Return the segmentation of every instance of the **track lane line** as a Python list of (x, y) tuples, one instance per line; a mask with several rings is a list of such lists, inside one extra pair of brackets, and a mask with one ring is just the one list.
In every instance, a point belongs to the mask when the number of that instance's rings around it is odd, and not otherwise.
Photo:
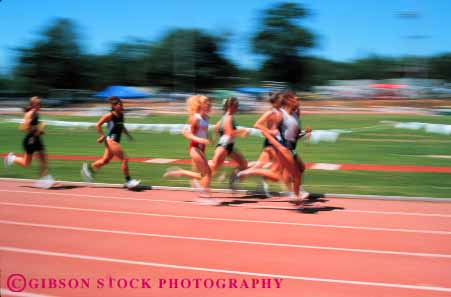
[[(423, 202), (446, 203), (451, 203), (451, 197), (446, 198), (411, 196), (391, 196), (375, 195), (351, 194), (325, 193), (324, 198), (354, 199), (361, 200), (370, 200), (393, 201), (404, 201)], [(123, 184), (105, 183), (95, 183), (93, 182), (89, 183), (85, 182), (69, 181), (60, 180), (55, 182), (58, 183), (89, 186), (92, 187), (106, 187), (123, 188)], [(196, 190), (192, 188), (179, 186), (180, 187), (172, 186), (158, 186), (156, 185), (151, 188), (157, 190), (180, 191), (195, 192)], [(248, 193), (253, 191), (243, 190), (219, 189), (213, 188), (210, 190), (215, 193)], [(36, 179), (16, 178), (10, 178), (0, 177), (0, 181), (29, 182), (36, 182)], [(282, 195), (288, 195), (287, 192), (278, 193)], [(328, 184), (323, 186), (329, 186)]]
[(42, 208), (64, 210), (73, 211), (102, 213), (119, 214), (128, 215), (145, 216), (162, 217), (180, 219), (215, 221), (235, 222), (242, 223), (268, 224), (281, 225), (286, 225), (308, 227), (328, 228), (361, 230), (372, 231), (394, 232), (417, 233), (426, 234), (447, 235), (451, 235), (451, 231), (421, 230), (416, 229), (386, 228), (341, 225), (315, 224), (291, 222), (275, 221), (251, 220), (210, 217), (189, 216), (165, 214), (142, 212), (120, 211), (104, 209), (91, 209), (87, 208), (65, 207), (51, 205), (33, 204), (14, 203), (4, 202), (0, 202), (0, 205), (3, 205), (19, 207)]
[(306, 245), (282, 243), (278, 243), (255, 241), (248, 241), (224, 239), (205, 237), (182, 236), (163, 234), (126, 231), (121, 230), (105, 229), (81, 227), (49, 224), (43, 224), (24, 222), (5, 220), (0, 220), (0, 224), (9, 225), (24, 226), (41, 228), (65, 230), (91, 232), (136, 236), (187, 240), (215, 242), (236, 244), (257, 245), (275, 247), (282, 247), (306, 249), (321, 250), (326, 250), (348, 252), (392, 255), (423, 257), (442, 258), (451, 259), (451, 254), (446, 254), (422, 253), (384, 250), (358, 249), (321, 246)]
[[(13, 190), (4, 190), (0, 189), (0, 192), (17, 193), (23, 193), (40, 195), (63, 196), (70, 198), (71, 197), (93, 198), (102, 199), (122, 200), (141, 201), (145, 202), (176, 203), (188, 204), (195, 205), (199, 205), (194, 201), (186, 201), (174, 200), (160, 199), (138, 198), (134, 198), (118, 196), (95, 195), (87, 194), (54, 193), (50, 192), (29, 191)], [(333, 212), (358, 213), (378, 214), (385, 215), (394, 215), (415, 216), (434, 217), (451, 218), (451, 214), (426, 213), (412, 212), (398, 212), (384, 211), (362, 210), (342, 209), (337, 209)], [(230, 205), (228, 206), (237, 207), (255, 209), (271, 209), (292, 210), (297, 209), (293, 207), (267, 206), (254, 206), (240, 205), (236, 205)], [(265, 200), (261, 202), (279, 202), (282, 200)], [(240, 196), (235, 198), (217, 198), (220, 199), (240, 199)], [(250, 199), (246, 199), (246, 201), (255, 201)]]
[(199, 271), (217, 273), (240, 275), (275, 278), (295, 280), (332, 283), (365, 286), (386, 287), (391, 288), (447, 292), (451, 292), (451, 288), (446, 287), (426, 286), (403, 284), (349, 280), (325, 278), (320, 278), (299, 276), (278, 274), (273, 274), (244, 271), (220, 269), (183, 265), (179, 265), (162, 263), (145, 261), (123, 259), (119, 258), (102, 257), (96, 256), (77, 254), (23, 248), (8, 246), (0, 246), (0, 251), (14, 253), (28, 254), (44, 256), (57, 257), (103, 262), (135, 265), (151, 267), (155, 267), (173, 269)]

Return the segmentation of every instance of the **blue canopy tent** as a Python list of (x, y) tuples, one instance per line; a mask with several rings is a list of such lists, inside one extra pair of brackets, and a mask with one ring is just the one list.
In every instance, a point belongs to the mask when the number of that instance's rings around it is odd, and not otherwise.
[(273, 89), (269, 88), (255, 87), (242, 87), (236, 89), (238, 92), (255, 95), (264, 95), (262, 94), (273, 92)]
[(143, 98), (150, 97), (151, 94), (149, 93), (138, 90), (132, 87), (122, 86), (112, 86), (108, 87), (104, 90), (100, 92), (95, 94), (94, 96), (100, 98), (107, 98), (111, 96), (115, 96), (119, 97), (123, 99), (132, 98)]

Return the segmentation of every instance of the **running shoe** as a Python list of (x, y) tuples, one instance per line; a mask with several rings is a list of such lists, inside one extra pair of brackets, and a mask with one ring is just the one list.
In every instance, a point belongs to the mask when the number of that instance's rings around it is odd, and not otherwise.
[(303, 204), (303, 199), (300, 199), (302, 198), (297, 196), (292, 192), (289, 193), (289, 198), (290, 202), (297, 206), (302, 206)]
[(267, 198), (271, 198), (272, 196), (270, 192), (269, 191), (269, 185), (265, 182), (266, 181), (262, 178), (255, 191), (255, 193), (259, 195), (263, 195)]
[(310, 195), (310, 193), (304, 190), (303, 186), (300, 186), (299, 195), (301, 200), (307, 199)]
[(202, 187), (199, 182), (198, 180), (194, 179), (192, 181), (191, 179), (191, 184), (192, 188), (196, 189), (197, 190), (203, 189), (202, 188)]
[(9, 168), (13, 163), (15, 158), (15, 155), (14, 154), (10, 152), (4, 159), (4, 166), (5, 168)]
[(87, 163), (83, 163), (81, 171), (81, 174), (85, 182), (91, 182), (93, 180), (93, 176), (91, 171)]
[(233, 171), (229, 179), (229, 188), (235, 191), (238, 189), (240, 181), (239, 172), (240, 171)]
[(125, 187), (129, 189), (132, 189), (136, 187), (140, 184), (140, 180), (132, 179), (130, 180), (124, 184)]
[(300, 191), (299, 194), (301, 200), (303, 200), (307, 199), (310, 195), (310, 193), (305, 191)]
[(211, 195), (210, 194), (205, 188), (201, 186), (198, 180), (194, 179), (191, 182), (192, 188), (199, 192), (199, 197), (204, 198), (210, 198)]
[(261, 184), (262, 185), (262, 189), (264, 194), (267, 198), (271, 198), (272, 196), (269, 191), (269, 187), (268, 182), (267, 184), (263, 178)]
[(43, 189), (49, 189), (54, 185), (55, 181), (51, 175), (47, 175), (47, 176), (42, 177), (35, 183), (35, 187), (36, 186)]

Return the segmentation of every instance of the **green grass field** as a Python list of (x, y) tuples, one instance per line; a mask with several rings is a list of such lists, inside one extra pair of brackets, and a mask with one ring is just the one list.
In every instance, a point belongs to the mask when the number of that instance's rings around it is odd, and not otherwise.
[[(340, 163), (451, 166), (451, 159), (425, 157), (429, 155), (442, 155), (451, 156), (451, 138), (445, 135), (429, 134), (421, 130), (395, 129), (389, 126), (381, 125), (380, 121), (422, 122), (431, 123), (451, 124), (451, 118), (446, 116), (380, 115), (305, 115), (303, 119), (303, 126), (309, 126), (313, 129), (351, 129), (357, 132), (341, 135), (336, 143), (323, 142), (318, 144), (302, 142), (297, 149), (306, 163)], [(451, 197), (451, 174), (422, 173), (308, 170), (305, 175), (305, 190), (316, 193), (334, 193), (388, 195)], [(188, 159), (187, 140), (180, 135), (137, 131), (132, 133), (136, 141), (130, 143), (124, 138), (122, 144), (130, 157), (167, 158)], [(70, 155), (89, 155), (102, 156), (103, 146), (96, 143), (96, 133), (94, 129), (75, 129), (47, 126), (44, 140), (49, 154)], [(170, 185), (185, 186), (189, 184), (187, 180), (166, 180), (161, 177), (168, 165), (130, 163), (132, 177), (140, 179), (146, 184), (155, 185)], [(11, 151), (22, 154), (21, 142), (24, 135), (18, 129), (18, 125), (2, 122), (8, 117), (2, 116), (0, 120), (0, 152), (5, 153)], [(51, 173), (59, 180), (80, 181), (80, 161), (50, 161)], [(261, 149), (262, 138), (252, 136), (237, 140), (237, 146), (249, 160), (255, 160)], [(128, 123), (186, 123), (186, 116), (155, 115), (141, 118), (127, 118)], [(121, 183), (123, 179), (117, 161), (101, 169), (95, 181)], [(37, 165), (35, 161), (31, 169), (25, 169), (15, 166), (8, 170), (0, 169), (0, 177), (37, 178)], [(97, 117), (84, 117), (42, 116), (42, 120), (49, 119), (96, 122)], [(256, 119), (256, 115), (238, 115), (237, 120), (239, 125), (251, 127)], [(255, 188), (255, 180), (250, 179), (242, 185), (246, 188)], [(214, 180), (213, 187), (226, 187), (225, 183)], [(209, 147), (206, 151), (211, 158), (214, 147)], [(211, 123), (215, 122), (220, 116), (212, 116)], [(275, 184), (273, 190), (280, 190), (279, 185)]]

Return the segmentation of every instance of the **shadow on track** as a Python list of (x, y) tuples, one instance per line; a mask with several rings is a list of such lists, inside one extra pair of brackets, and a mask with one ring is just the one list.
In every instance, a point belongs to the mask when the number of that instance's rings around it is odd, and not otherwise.
[[(267, 197), (258, 193), (254, 193), (250, 192), (249, 194), (238, 198), (236, 197), (220, 197), (223, 198), (235, 198), (234, 200), (228, 201), (224, 201), (218, 206), (233, 206), (251, 204), (256, 205), (249, 207), (253, 209), (272, 210), (287, 211), (305, 214), (315, 214), (319, 212), (331, 211), (338, 210), (342, 210), (345, 208), (341, 207), (321, 205), (320, 206), (317, 204), (326, 204), (331, 200), (325, 199), (325, 194), (317, 193), (311, 193), (309, 197), (303, 202), (303, 207), (296, 206), (291, 199), (282, 196), (282, 197)], [(293, 206), (281, 207), (273, 207), (269, 206), (259, 207), (257, 204), (264, 201), (267, 201), (273, 203), (289, 203)]]

